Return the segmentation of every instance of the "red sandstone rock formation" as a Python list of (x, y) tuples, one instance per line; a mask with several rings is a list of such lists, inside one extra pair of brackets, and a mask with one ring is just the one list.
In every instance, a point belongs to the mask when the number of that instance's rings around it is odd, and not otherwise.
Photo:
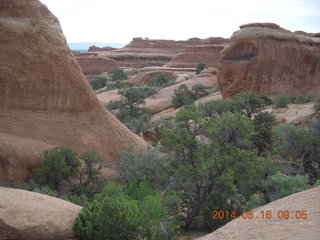
[(92, 46), (90, 46), (88, 50), (88, 52), (93, 52), (108, 51), (115, 50), (117, 49), (112, 47), (106, 46), (101, 48), (94, 45)]
[(138, 38), (134, 38), (131, 43), (123, 48), (107, 52), (100, 52), (99, 55), (104, 56), (111, 58), (115, 60), (123, 67), (131, 67), (140, 68), (148, 66), (162, 66), (170, 61), (175, 56), (188, 46), (205, 45), (209, 45), (225, 43), (227, 41), (222, 38), (210, 38), (202, 40), (197, 38), (193, 38), (186, 41), (162, 40), (154, 40)]
[(76, 57), (77, 60), (85, 76), (96, 76), (108, 71), (114, 68), (118, 68), (119, 64), (114, 60), (106, 57), (92, 56), (88, 55), (90, 56), (82, 56)]
[(101, 105), (85, 79), (79, 66), (73, 55), (67, 46), (65, 38), (62, 33), (59, 22), (45, 6), (37, 0), (12, 0), (10, 1), (0, 1), (0, 63), (0, 181), (14, 181), (29, 178), (32, 168), (40, 166), (43, 157), (42, 152), (49, 147), (60, 145), (70, 146), (80, 152), (91, 150), (95, 150), (106, 159), (104, 167), (112, 169), (118, 158), (118, 152), (127, 148), (130, 143), (140, 149), (147, 145), (141, 138), (131, 132)]
[(158, 76), (161, 74), (163, 74), (169, 79), (175, 79), (176, 77), (176, 75), (174, 71), (164, 70), (153, 70), (155, 71), (141, 72), (137, 75), (129, 79), (124, 81), (125, 83), (140, 84), (146, 84), (153, 81), (156, 81)]
[(193, 67), (196, 68), (199, 63), (205, 63), (207, 67), (217, 67), (219, 62), (220, 52), (224, 49), (225, 45), (197, 45), (195, 46), (189, 46), (185, 48), (182, 52), (177, 55), (168, 63), (164, 66), (176, 68), (177, 67), (182, 67), (189, 68)]
[(222, 93), (224, 97), (229, 97), (241, 91), (254, 91), (260, 94), (272, 96), (280, 94), (298, 95), (303, 94), (307, 94), (320, 96), (320, 39), (312, 37), (299, 35), (281, 28), (277, 24), (261, 23), (241, 25), (240, 30), (232, 34), (230, 45), (222, 51), (219, 66), (218, 80), (222, 89)]
[(0, 187), (0, 239), (5, 240), (12, 240), (16, 239), (23, 240), (73, 240), (77, 239), (72, 229), (74, 221), (81, 209), (81, 207), (72, 203), (56, 198), (42, 194), (23, 190), (3, 187)]
[[(249, 219), (237, 218), (209, 235), (197, 239), (200, 240), (211, 240), (215, 239), (234, 240), (260, 240), (281, 239), (300, 240), (302, 239), (315, 240), (319, 239), (320, 233), (320, 215), (319, 211), (320, 205), (320, 186), (318, 186), (306, 191), (300, 192), (270, 203), (254, 210), (253, 213), (257, 218)], [(285, 210), (289, 211), (290, 215), (290, 219), (279, 219), (277, 213), (280, 212), (280, 217), (282, 216), (280, 211), (284, 211)], [(272, 215), (271, 219), (262, 219), (261, 211), (271, 211)], [(301, 211), (305, 210), (308, 216), (304, 219), (300, 218), (296, 218), (296, 211), (302, 212)], [(297, 217), (301, 216), (298, 212)]]
[(229, 40), (222, 38), (210, 38), (202, 40), (199, 39), (195, 41), (191, 41), (188, 46), (187, 46), (169, 62), (165, 66), (174, 68), (178, 67), (189, 68), (191, 67), (196, 68), (199, 62), (205, 63), (207, 67), (217, 67), (219, 61), (220, 53), (225, 47)]

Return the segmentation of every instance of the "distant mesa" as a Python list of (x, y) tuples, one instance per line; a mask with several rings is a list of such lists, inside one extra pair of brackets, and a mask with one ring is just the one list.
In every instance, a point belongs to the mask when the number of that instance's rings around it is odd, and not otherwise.
[(0, 48), (1, 52), (0, 61), (0, 181), (14, 181), (26, 179), (30, 177), (32, 169), (41, 165), (44, 150), (54, 146), (61, 145), (69, 146), (80, 152), (95, 150), (106, 159), (104, 166), (104, 174), (112, 174), (120, 150), (125, 150), (130, 144), (140, 149), (148, 145), (141, 138), (131, 132), (100, 104), (84, 76), (76, 60), (68, 47), (57, 18), (39, 0), (12, 0), (10, 1), (0, 1), (0, 25), (1, 33)]
[(122, 48), (118, 49), (112, 49), (108, 47), (103, 48), (99, 48), (95, 46), (91, 46), (88, 51), (88, 53), (76, 53), (77, 58), (81, 56), (102, 57), (110, 58), (118, 62), (120, 67), (133, 68), (141, 68), (153, 66), (161, 67), (161, 66), (173, 68), (196, 68), (199, 62), (204, 62), (209, 67), (217, 67), (220, 52), (229, 41), (228, 39), (220, 38), (221, 37), (203, 39), (193, 38), (183, 41), (167, 40), (151, 39), (147, 38), (135, 37), (129, 44)]
[(88, 52), (93, 52), (108, 51), (115, 50), (118, 48), (114, 48), (109, 46), (102, 47), (98, 47), (94, 45), (93, 45), (89, 47)]
[(320, 95), (320, 39), (313, 35), (302, 32), (294, 33), (288, 30), (281, 28), (279, 25), (271, 23), (253, 23), (240, 26), (240, 30), (233, 33), (230, 40), (230, 44), (221, 52), (219, 63), (219, 68), (218, 81), (221, 87), (223, 96), (230, 97), (241, 91), (254, 91), (259, 94), (271, 96), (275, 96), (279, 94), (298, 95), (304, 94), (318, 96)]

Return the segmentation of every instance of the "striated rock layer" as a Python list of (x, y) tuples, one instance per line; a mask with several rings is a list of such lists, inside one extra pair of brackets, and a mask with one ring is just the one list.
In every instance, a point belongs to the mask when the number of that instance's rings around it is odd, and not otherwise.
[[(300, 240), (302, 239), (315, 240), (319, 239), (320, 231), (320, 200), (320, 186), (318, 186), (306, 191), (296, 193), (253, 210), (254, 219), (237, 218), (209, 235), (197, 239), (200, 240), (211, 240), (216, 239), (235, 240), (258, 240), (281, 239)], [(265, 214), (270, 210), (272, 215), (269, 219), (262, 219), (262, 210)], [(289, 211), (290, 215), (288, 219), (281, 219), (285, 210)], [(306, 215), (301, 215), (304, 210)]]
[(118, 157), (118, 152), (127, 148), (130, 143), (139, 149), (147, 145), (143, 140), (131, 132), (100, 104), (84, 77), (78, 64), (68, 47), (57, 18), (41, 3), (37, 0), (13, 0), (9, 1), (0, 1), (0, 63), (0, 181), (14, 181), (29, 178), (32, 168), (40, 166), (43, 157), (42, 152), (49, 147), (60, 145), (70, 146), (80, 152), (91, 150), (95, 150), (107, 159), (105, 166), (112, 168)]
[(74, 220), (80, 211), (82, 207), (63, 200), (38, 193), (17, 189), (8, 188), (4, 187), (0, 187), (0, 239), (5, 240), (57, 240), (66, 240), (77, 239), (72, 229)]
[[(104, 56), (115, 60), (119, 63), (121, 67), (128, 67), (141, 68), (149, 66), (162, 66), (171, 61), (175, 56), (183, 51), (186, 47), (190, 46), (205, 45), (209, 45), (225, 43), (228, 40), (221, 38), (210, 38), (204, 39), (192, 38), (188, 40), (184, 41), (166, 40), (144, 39), (140, 38), (134, 38), (128, 45), (120, 49), (109, 51), (100, 52), (102, 51), (91, 52), (100, 56)], [(187, 62), (191, 60), (192, 64), (180, 64), (179, 67), (186, 67), (186, 65), (192, 65), (191, 67), (196, 67), (193, 63), (195, 61), (188, 56)], [(197, 59), (201, 58), (198, 53)]]
[(114, 68), (119, 68), (119, 64), (114, 60), (106, 57), (92, 56), (87, 56), (83, 55), (83, 56), (76, 57), (77, 61), (79, 64), (85, 76), (96, 76), (108, 71)]
[(241, 30), (234, 32), (231, 38), (230, 45), (222, 51), (219, 66), (218, 80), (222, 89), (222, 93), (224, 97), (230, 97), (241, 91), (254, 91), (260, 94), (271, 96), (280, 94), (299, 95), (303, 94), (320, 95), (320, 38), (306, 36), (288, 31), (279, 27), (278, 25), (269, 23), (254, 23), (240, 26)]

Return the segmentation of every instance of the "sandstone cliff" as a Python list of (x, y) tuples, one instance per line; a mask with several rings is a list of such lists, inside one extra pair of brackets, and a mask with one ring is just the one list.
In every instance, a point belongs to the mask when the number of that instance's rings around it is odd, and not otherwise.
[(220, 52), (224, 49), (229, 40), (227, 39), (217, 37), (215, 38), (209, 38), (207, 39), (194, 41), (189, 43), (180, 53), (173, 57), (171, 61), (164, 66), (176, 68), (182, 67), (185, 68), (192, 68), (190, 67), (196, 68), (199, 62), (205, 63), (207, 67), (217, 67), (219, 60), (220, 56)]
[(278, 25), (270, 23), (254, 23), (241, 26), (241, 30), (234, 32), (231, 38), (230, 45), (222, 51), (219, 66), (218, 81), (222, 89), (222, 93), (224, 97), (230, 97), (241, 91), (254, 91), (260, 94), (271, 96), (280, 94), (299, 95), (301, 94), (320, 95), (320, 38), (311, 37), (297, 34), (281, 28)]
[(101, 105), (85, 79), (79, 66), (73, 55), (67, 46), (59, 22), (45, 6), (37, 0), (12, 0), (10, 1), (0, 1), (0, 63), (0, 181), (14, 181), (24, 179), (30, 176), (31, 170), (41, 164), (42, 152), (49, 147), (57, 145), (65, 145), (70, 146), (80, 152), (88, 150), (95, 150), (108, 160), (105, 163), (105, 169), (113, 167), (118, 158), (118, 152), (127, 148), (130, 143), (139, 148), (147, 146), (143, 140), (131, 132)]
[(74, 220), (80, 211), (81, 207), (66, 201), (46, 195), (28, 191), (3, 187), (0, 187), (0, 239), (5, 240), (66, 240), (77, 239), (72, 229)]
[[(194, 56), (190, 56), (190, 50), (187, 50), (186, 57), (182, 58), (184, 64), (179, 63), (179, 58), (177, 59), (177, 63), (172, 63), (172, 67), (186, 67), (190, 66), (195, 68), (197, 64), (199, 59), (206, 58), (211, 59), (207, 62), (210, 63), (212, 61), (216, 62), (215, 57), (209, 56), (205, 57), (203, 50), (200, 46), (223, 44), (227, 42), (228, 40), (221, 38), (211, 38), (203, 39), (193, 38), (184, 41), (166, 40), (145, 39), (139, 38), (134, 38), (128, 45), (120, 49), (109, 51), (96, 51), (95, 53), (100, 56), (104, 56), (115, 60), (119, 63), (121, 67), (129, 67), (140, 68), (150, 66), (162, 66), (166, 64), (172, 60), (176, 55), (182, 52), (185, 48), (194, 46), (198, 46), (199, 50), (194, 50), (196, 51)], [(196, 57), (196, 60), (191, 58)], [(222, 49), (220, 46), (220, 50)]]
[[(300, 240), (302, 239), (315, 240), (319, 239), (320, 231), (320, 214), (319, 210), (320, 206), (320, 186), (318, 186), (306, 191), (300, 192), (270, 203), (254, 210), (254, 215), (258, 218), (249, 219), (237, 218), (209, 235), (197, 239), (200, 240), (209, 240), (216, 239), (235, 240), (233, 239), (242, 240), (258, 240), (281, 239)], [(290, 212), (290, 218), (286, 219), (277, 219), (277, 212), (287, 210)], [(268, 211), (269, 209), (273, 216), (269, 219), (262, 219), (261, 211)], [(300, 218), (296, 218), (295, 212), (306, 210), (307, 216), (305, 219)], [(301, 216), (298, 213), (297, 216)]]
[(96, 76), (108, 71), (114, 68), (119, 68), (119, 64), (114, 60), (106, 57), (93, 56), (87, 55), (82, 55), (84, 56), (80, 56), (76, 57), (77, 61), (81, 68), (85, 76)]

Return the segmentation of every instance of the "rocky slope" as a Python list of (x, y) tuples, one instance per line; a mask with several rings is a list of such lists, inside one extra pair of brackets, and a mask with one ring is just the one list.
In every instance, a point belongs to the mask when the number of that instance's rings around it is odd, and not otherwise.
[(222, 93), (224, 97), (229, 97), (241, 91), (254, 91), (260, 94), (271, 96), (281, 94), (298, 95), (303, 94), (320, 95), (320, 38), (313, 37), (297, 34), (281, 28), (278, 25), (270, 23), (253, 23), (240, 26), (241, 30), (234, 32), (231, 38), (230, 45), (222, 51), (219, 66), (218, 81), (222, 89)]
[(60, 199), (37, 193), (23, 190), (3, 187), (0, 187), (0, 239), (5, 240), (44, 240), (66, 240), (77, 239), (72, 231), (73, 223), (81, 208), (80, 206), (71, 203)]
[(142, 149), (146, 144), (143, 140), (131, 132), (101, 105), (85, 79), (77, 62), (68, 47), (57, 18), (41, 3), (37, 0), (13, 0), (11, 1), (0, 1), (0, 63), (0, 181), (14, 181), (29, 178), (32, 169), (39, 166), (43, 157), (42, 152), (49, 147), (56, 145), (68, 145), (80, 152), (88, 150), (94, 150), (107, 159), (105, 163), (105, 169), (112, 168), (118, 157), (119, 150), (124, 150), (130, 144)]
[[(235, 240), (233, 239), (242, 240), (254, 240), (258, 239), (262, 240), (277, 239), (283, 239), (298, 240), (303, 239), (314, 240), (319, 239), (320, 231), (320, 211), (319, 213), (320, 205), (320, 186), (318, 186), (306, 191), (300, 192), (270, 203), (259, 208), (255, 209), (253, 213), (257, 218), (249, 219), (237, 218), (209, 235), (197, 239), (200, 240), (209, 240), (216, 239)], [(286, 219), (277, 219), (277, 212), (287, 210), (290, 212), (290, 218)], [(295, 213), (302, 210), (306, 211), (307, 215), (306, 219), (297, 219)], [(268, 211), (269, 209), (273, 216), (269, 219), (262, 219), (261, 211)], [(301, 215), (297, 214), (298, 218)]]

